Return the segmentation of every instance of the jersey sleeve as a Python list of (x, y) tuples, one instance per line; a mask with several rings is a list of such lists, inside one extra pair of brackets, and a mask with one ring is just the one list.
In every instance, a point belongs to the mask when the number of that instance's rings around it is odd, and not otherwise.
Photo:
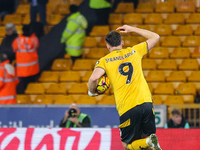
[(132, 48), (142, 56), (145, 56), (143, 55), (147, 54), (148, 50), (148, 47), (147, 42), (143, 42), (141, 43), (140, 43), (132, 47)]
[(105, 70), (106, 70), (105, 64), (105, 60), (102, 58), (96, 62), (95, 67), (96, 68), (101, 68)]

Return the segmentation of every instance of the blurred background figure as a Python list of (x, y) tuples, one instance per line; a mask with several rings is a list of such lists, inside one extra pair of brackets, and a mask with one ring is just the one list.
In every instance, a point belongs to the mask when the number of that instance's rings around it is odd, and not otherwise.
[(167, 121), (167, 122), (164, 128), (183, 128), (188, 129), (190, 128), (189, 124), (186, 120), (181, 113), (179, 109), (173, 109), (171, 113), (171, 119)]
[(29, 82), (34, 82), (36, 78), (36, 76), (39, 72), (39, 68), (38, 55), (37, 50), (39, 46), (39, 42), (38, 37), (35, 36), (35, 33), (32, 33), (30, 26), (31, 25), (25, 25), (23, 28), (23, 35), (21, 35), (15, 39), (12, 45), (13, 49), (13, 50), (16, 54), (16, 62), (17, 76), (19, 77), (20, 81), (19, 85), (18, 83), (17, 92), (19, 94), (23, 94), (26, 87)]
[(15, 3), (16, 5), (15, 0), (0, 0), (0, 15), (2, 20), (3, 20), (6, 14), (12, 14), (15, 10)]
[(108, 25), (109, 14), (110, 12), (111, 4), (111, 0), (90, 0), (89, 4), (90, 8), (91, 8), (95, 11), (97, 18), (96, 26), (97, 25)]
[(9, 60), (7, 58), (6, 54), (0, 54), (0, 104), (16, 104), (16, 89), (18, 82), (19, 82), (15, 72), (15, 68), (11, 65)]
[(18, 35), (14, 24), (12, 23), (8, 23), (5, 25), (6, 35), (4, 39), (3, 39), (1, 44), (0, 47), (0, 54), (4, 53), (5, 55), (6, 53), (7, 57), (10, 61), (12, 64), (12, 62), (15, 58), (15, 53), (14, 53), (12, 48), (12, 44), (14, 40)]
[(65, 128), (74, 127), (91, 127), (91, 121), (90, 117), (86, 114), (80, 112), (80, 110), (76, 104), (74, 103), (70, 105), (69, 110), (66, 111), (65, 114), (64, 118), (61, 121), (59, 126), (62, 127), (67, 127)]
[(85, 31), (86, 27), (87, 29), (88, 23), (86, 19), (78, 10), (78, 6), (74, 5), (71, 5), (70, 8), (71, 15), (67, 18), (67, 22), (66, 27), (63, 32), (62, 35), (61, 39), (61, 43), (65, 43), (65, 49), (67, 53), (71, 56), (73, 63), (77, 58), (81, 58), (82, 56), (83, 51), (82, 47), (85, 40), (86, 33)]
[(43, 25), (46, 25), (46, 5), (48, 2), (48, 0), (29, 0), (29, 1), (31, 4), (30, 15), (31, 13), (30, 18), (31, 16), (31, 22), (36, 22), (37, 13), (39, 13), (40, 17), (40, 20)]

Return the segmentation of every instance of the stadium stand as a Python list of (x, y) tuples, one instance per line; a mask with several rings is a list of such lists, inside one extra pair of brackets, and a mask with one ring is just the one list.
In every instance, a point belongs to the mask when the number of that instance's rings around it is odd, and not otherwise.
[(189, 25), (179, 25), (176, 30), (175, 30), (173, 34), (176, 35), (180, 35), (178, 36), (183, 35), (192, 35), (193, 34), (193, 30), (191, 26)]
[(182, 63), (180, 64), (178, 68), (180, 69), (178, 70), (198, 70), (199, 68), (199, 64), (197, 60), (195, 59), (183, 59)]
[(17, 104), (31, 104), (31, 102), (32, 104), (31, 99), (29, 95), (19, 95), (18, 93), (17, 98)]
[(172, 59), (163, 59), (159, 65), (158, 64), (158, 69), (161, 70), (177, 70), (177, 64), (176, 60)]
[(167, 48), (165, 47), (154, 47), (149, 53), (149, 58), (156, 58), (154, 59), (161, 58), (168, 58), (169, 57), (169, 53)]
[(166, 79), (167, 82), (186, 82), (186, 75), (184, 71), (172, 71), (168, 77)]
[(143, 24), (143, 18), (141, 14), (131, 13), (127, 13), (129, 14), (125, 14), (124, 17), (123, 23), (126, 24)]
[[(195, 10), (193, 5), (190, 1), (182, 3), (179, 1), (168, 0), (168, 2), (157, 2), (157, 5), (152, 6), (152, 3), (139, 3), (138, 7), (135, 11), (133, 3), (120, 3), (114, 13), (110, 14), (109, 21), (109, 25), (105, 26), (94, 26), (91, 33), (86, 38), (84, 45), (84, 53), (83, 58), (78, 60), (72, 65), (70, 57), (55, 59), (51, 67), (51, 70), (43, 71), (38, 79), (39, 83), (30, 83), (25, 92), (26, 95), (17, 95), (18, 104), (50, 104), (69, 104), (73, 102), (80, 104), (106, 104), (111, 105), (115, 104), (113, 96), (113, 92), (111, 88), (98, 100), (95, 99), (91, 100), (87, 95), (87, 87), (86, 83), (91, 75), (95, 62), (101, 57), (108, 53), (108, 51), (105, 47), (105, 37), (109, 31), (114, 30), (123, 24), (127, 24), (150, 30), (158, 33), (161, 37), (159, 43), (145, 57), (142, 61), (142, 66), (145, 71), (145, 77), (148, 82), (149, 87), (153, 95), (154, 104), (165, 104), (171, 107), (171, 104), (190, 104), (194, 102), (194, 97), (199, 87), (200, 78), (198, 57), (200, 57), (199, 39), (200, 31), (200, 20), (199, 7)], [(69, 7), (72, 1), (67, 4), (60, 1), (56, 1), (50, 0), (47, 5), (47, 17), (46, 34), (50, 31), (53, 26), (57, 24), (63, 19), (64, 15), (69, 14)], [(8, 22), (12, 22), (17, 25), (19, 35), (21, 33), (20, 29), (22, 25), (30, 23), (30, 17), (29, 13), (30, 5), (22, 5), (20, 4), (15, 14), (7, 15), (1, 25), (4, 25)], [(141, 37), (134, 33), (129, 34), (122, 34), (125, 42), (125, 46), (132, 46), (137, 43), (145, 41), (145, 38)], [(0, 41), (5, 35), (5, 30), (4, 26), (0, 26)], [(48, 96), (43, 94), (48, 94), (51, 100), (48, 102), (44, 101)], [(178, 90), (182, 95), (176, 95)], [(80, 0), (75, 2), (80, 4)], [(85, 100), (79, 100), (79, 98), (83, 98)], [(36, 19), (39, 20), (39, 15)], [(166, 94), (171, 94), (170, 96)]]
[(60, 82), (80, 82), (81, 77), (79, 71), (63, 71), (61, 74), (59, 81), (60, 79)]
[(163, 71), (149, 71), (147, 76), (146, 77), (147, 82), (165, 82), (165, 76)]
[(194, 13), (195, 11), (195, 4), (193, 2), (189, 1), (181, 1), (176, 8), (176, 10), (179, 14), (181, 12), (182, 13), (186, 12), (190, 12)]
[(172, 30), (170, 25), (164, 24), (159, 24), (161, 25), (156, 25), (155, 28), (154, 32), (155, 32), (161, 36), (167, 36), (172, 34)]
[(122, 14), (118, 14), (112, 13), (114, 14), (110, 14), (109, 17), (109, 24), (122, 24)]
[(162, 18), (161, 14), (155, 13), (152, 13), (148, 14), (144, 22), (146, 23), (144, 24), (162, 24), (163, 21)]
[(68, 91), (68, 94), (87, 94), (88, 88), (87, 89), (87, 84), (85, 83), (74, 83), (74, 85), (73, 83)]
[(97, 103), (97, 102), (95, 97), (91, 97), (87, 95), (80, 95), (77, 100), (76, 103), (77, 104), (88, 104), (93, 105)]
[(55, 100), (54, 104), (61, 104), (59, 105), (66, 104), (70, 104), (75, 103), (75, 100), (73, 96), (71, 95), (58, 95)]
[(174, 93), (174, 89), (173, 84), (169, 83), (159, 83), (157, 87), (155, 88), (154, 93), (155, 94), (160, 94), (167, 95), (165, 94), (169, 95), (173, 95)]
[(51, 95), (37, 95), (33, 103), (34, 104), (53, 104), (53, 96)]
[(175, 8), (174, 9), (174, 5), (170, 2), (166, 1), (167, 2), (160, 2), (160, 3), (156, 5), (156, 7), (155, 11), (158, 13), (173, 13)]
[(98, 100), (97, 102), (98, 104), (105, 105), (114, 105), (115, 104), (115, 100), (114, 96), (110, 96), (104, 95), (99, 102)]
[(49, 94), (66, 94), (67, 93), (67, 89), (65, 85), (61, 83), (53, 83), (55, 84), (50, 84), (49, 88), (46, 90), (46, 93)]
[(143, 59), (142, 62), (142, 68), (145, 70), (156, 70), (157, 66), (156, 61), (153, 59)]
[(138, 13), (153, 13), (154, 9), (152, 5), (150, 5), (152, 4), (148, 2), (144, 3), (142, 2), (138, 4), (136, 11)]
[(163, 103), (162, 100), (161, 96), (159, 95), (154, 95), (152, 96), (154, 105), (161, 105)]
[(96, 47), (97, 45), (97, 41), (95, 37), (86, 37), (84, 43), (84, 47), (90, 47), (88, 48), (92, 47)]
[(177, 47), (181, 46), (181, 39), (177, 36), (166, 36), (163, 41), (162, 44), (163, 47)]
[(125, 3), (121, 2), (123, 3), (119, 3), (115, 11), (115, 13), (133, 13), (134, 11), (134, 4), (132, 3)]
[(190, 94), (195, 95), (196, 93), (196, 88), (194, 84), (192, 83), (182, 83), (180, 84), (179, 84), (178, 88), (176, 90), (176, 94), (183, 94), (181, 95), (187, 94), (185, 95)]
[(72, 66), (72, 62), (71, 59), (55, 59), (51, 68), (53, 70), (57, 71), (61, 71), (70, 70)]
[(40, 82), (58, 82), (59, 78), (58, 73), (57, 72), (49, 71), (43, 71), (41, 74), (41, 75), (38, 80)]
[(184, 101), (182, 96), (168, 96), (166, 100), (165, 99), (164, 104), (170, 106), (168, 105), (175, 104), (184, 104)]
[(178, 48), (174, 48), (173, 52), (170, 54), (170, 58), (190, 58), (190, 50), (186, 47), (176, 47)]
[(4, 26), (0, 26), (0, 37), (4, 37), (6, 34), (5, 27)]
[(189, 77), (188, 76), (188, 81), (191, 82), (200, 82), (200, 71), (192, 71)]

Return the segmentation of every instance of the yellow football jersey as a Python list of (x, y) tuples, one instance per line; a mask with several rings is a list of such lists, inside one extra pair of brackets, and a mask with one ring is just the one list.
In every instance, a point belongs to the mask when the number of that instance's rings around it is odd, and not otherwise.
[(132, 108), (145, 102), (152, 102), (152, 97), (147, 83), (144, 77), (142, 70), (142, 63), (141, 63), (143, 55), (147, 54), (147, 44), (148, 43), (144, 42), (139, 44), (132, 47), (129, 47), (125, 49), (115, 50), (100, 59), (96, 64), (95, 68), (99, 67), (103, 68), (106, 72), (107, 75), (110, 80), (111, 86), (112, 86), (115, 98), (117, 109), (120, 116)]

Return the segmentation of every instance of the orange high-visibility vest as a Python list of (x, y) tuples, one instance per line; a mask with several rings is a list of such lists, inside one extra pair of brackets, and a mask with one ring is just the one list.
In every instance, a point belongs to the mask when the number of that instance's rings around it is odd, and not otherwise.
[(9, 62), (9, 60), (6, 60), (0, 64), (0, 104), (16, 104), (16, 88), (19, 81), (16, 75), (15, 69)]
[(35, 75), (39, 73), (39, 66), (37, 50), (39, 46), (39, 41), (35, 34), (33, 34), (29, 37), (27, 37), (22, 35), (16, 38), (13, 43), (12, 45), (13, 49), (16, 54), (16, 62), (17, 76), (20, 77), (26, 77)]

